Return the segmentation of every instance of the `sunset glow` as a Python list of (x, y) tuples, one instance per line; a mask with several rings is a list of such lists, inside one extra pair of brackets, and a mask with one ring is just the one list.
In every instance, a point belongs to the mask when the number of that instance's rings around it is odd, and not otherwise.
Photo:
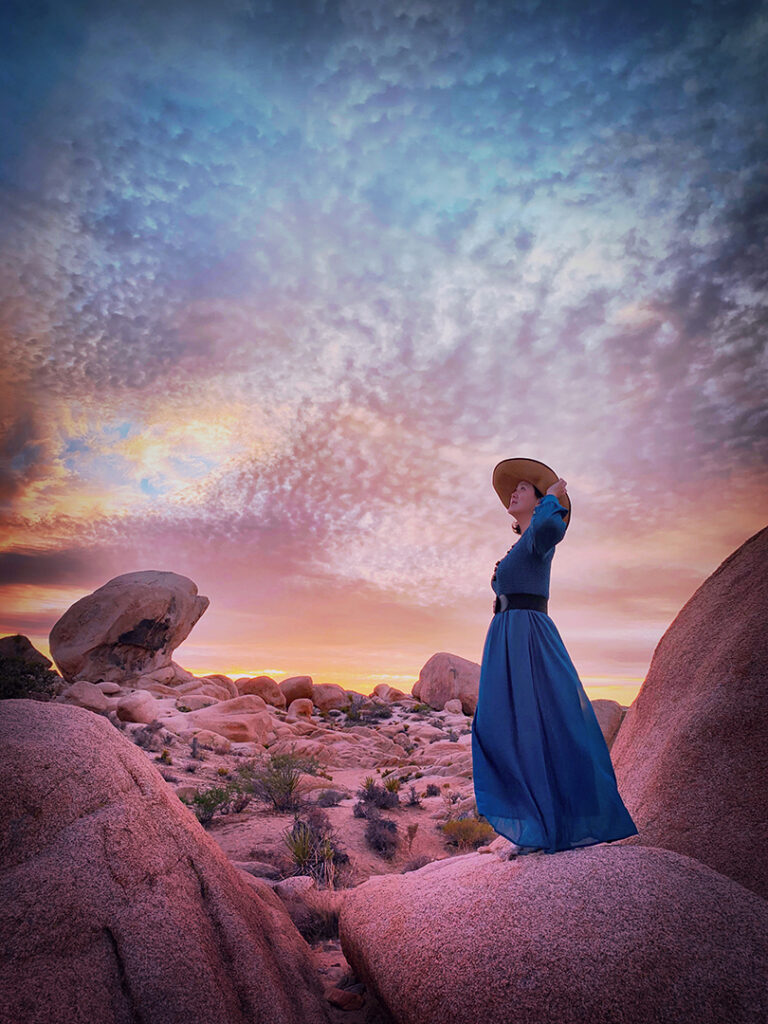
[(589, 695), (632, 703), (663, 632), (697, 588), (733, 550), (765, 525), (768, 505), (765, 218), (768, 135), (763, 94), (768, 18), (761, 4), (643, 6), (599, 0), (583, 5), (335, 0), (331, 2), (128, 5), (68, 2), (5, 14), (7, 127), (0, 138), (0, 342), (3, 347), (0, 632), (25, 634), (46, 654), (51, 626), (73, 602), (121, 573), (160, 568), (189, 576), (212, 603), (174, 658), (194, 673), (308, 675), (366, 692), (382, 681), (409, 691), (430, 655), (446, 650), (479, 663), (491, 611), (493, 566), (513, 542), (510, 520), (490, 485), (494, 464), (514, 455), (542, 459), (567, 480), (572, 523), (553, 560), (550, 611)]

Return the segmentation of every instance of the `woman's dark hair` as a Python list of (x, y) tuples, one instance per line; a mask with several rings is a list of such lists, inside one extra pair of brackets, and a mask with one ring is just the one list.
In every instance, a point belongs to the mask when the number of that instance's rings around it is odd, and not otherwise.
[[(513, 532), (519, 535), (522, 533), (521, 527), (518, 523), (514, 523), (512, 527)], [(539, 499), (543, 498), (544, 494), (537, 488), (535, 484), (532, 485), (538, 500)]]

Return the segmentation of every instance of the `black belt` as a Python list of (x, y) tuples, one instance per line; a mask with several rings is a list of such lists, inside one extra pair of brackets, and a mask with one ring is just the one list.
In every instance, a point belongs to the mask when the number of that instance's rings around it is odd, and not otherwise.
[(548, 599), (540, 595), (524, 593), (512, 593), (510, 594), (503, 594), (496, 597), (493, 608), (494, 614), (508, 610), (513, 608), (535, 610), (548, 613)]

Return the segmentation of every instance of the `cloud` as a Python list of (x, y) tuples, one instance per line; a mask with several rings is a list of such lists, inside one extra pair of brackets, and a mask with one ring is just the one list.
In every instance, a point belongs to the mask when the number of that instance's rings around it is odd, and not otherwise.
[[(76, 572), (81, 548), (115, 572), (167, 552), (182, 569), (226, 556), (235, 576), (249, 551), (260, 580), (285, 572), (298, 588), (306, 577), (377, 587), (411, 607), (427, 607), (450, 584), (458, 602), (478, 595), (505, 539), (488, 478), (496, 460), (517, 451), (546, 459), (570, 480), (584, 545), (605, 530), (628, 541), (664, 532), (681, 494), (692, 504), (715, 473), (729, 482), (731, 502), (712, 514), (725, 516), (766, 488), (765, 234), (766, 144), (762, 123), (765, 17), (757, 4), (741, 3), (707, 12), (699, 7), (592, 3), (577, 13), (567, 4), (329, 2), (276, 5), (224, 1), (213, 12), (196, 3), (134, 7), (64, 4), (40, 19), (17, 9), (8, 77), (10, 129), (0, 144), (0, 339), (10, 412), (4, 422), (0, 494), (12, 571), (33, 573), (27, 548), (58, 545), (64, 555), (41, 559), (40, 574)], [(649, 613), (643, 581), (609, 578), (593, 600), (622, 619)], [(562, 558), (566, 589), (584, 570)], [(667, 608), (674, 598), (657, 579), (654, 592)], [(703, 570), (682, 565), (676, 588)]]
[(0, 574), (6, 587), (21, 584), (40, 584), (49, 585), (80, 582), (88, 574), (92, 559), (90, 553), (84, 550), (60, 550), (45, 552), (33, 549), (0, 552)]

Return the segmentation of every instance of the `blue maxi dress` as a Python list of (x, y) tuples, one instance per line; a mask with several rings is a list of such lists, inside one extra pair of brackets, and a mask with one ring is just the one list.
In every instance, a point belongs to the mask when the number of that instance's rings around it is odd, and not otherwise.
[[(541, 849), (547, 853), (608, 842), (639, 833), (620, 796), (609, 751), (593, 709), (553, 620), (544, 612), (514, 608), (494, 615), (487, 632), (482, 658), (478, 702), (472, 724), (473, 780), (477, 810), (497, 832), (512, 841), (523, 855)], [(492, 586), (496, 594), (522, 592), (549, 596), (550, 569), (555, 547), (566, 533), (565, 510), (555, 495), (547, 494), (539, 501), (528, 527), (498, 565)]]

